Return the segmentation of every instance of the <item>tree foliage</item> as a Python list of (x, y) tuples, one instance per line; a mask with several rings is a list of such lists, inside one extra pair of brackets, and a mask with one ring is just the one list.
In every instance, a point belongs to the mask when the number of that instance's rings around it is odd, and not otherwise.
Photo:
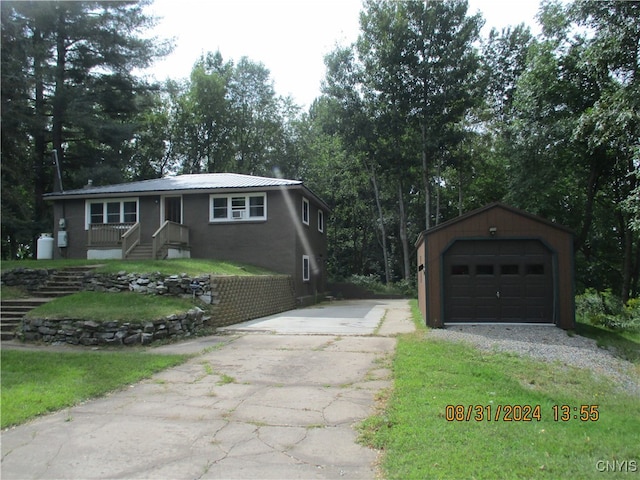
[[(78, 187), (90, 177), (100, 183), (108, 183), (122, 180), (129, 161), (125, 147), (134, 135), (145, 110), (149, 107), (148, 93), (152, 87), (130, 73), (136, 68), (148, 67), (154, 59), (169, 51), (169, 44), (138, 36), (154, 24), (152, 19), (142, 13), (145, 2), (125, 1), (58, 2), (54, 1), (30, 2), (2, 2), (2, 84), (3, 210), (12, 206), (13, 215), (2, 216), (3, 250), (12, 256), (18, 255), (19, 245), (29, 244), (37, 232), (48, 228), (49, 213), (42, 199), (43, 194), (54, 189), (53, 150), (63, 171), (63, 187)], [(16, 205), (20, 201), (29, 214), (24, 217)], [(26, 229), (24, 221), (31, 221)]]
[(205, 53), (195, 62), (189, 78), (170, 80), (161, 87), (149, 85), (131, 73), (169, 50), (165, 42), (140, 36), (154, 21), (142, 14), (143, 2), (2, 2), (2, 256), (29, 255), (22, 247), (50, 222), (41, 194), (54, 188), (51, 150), (58, 151), (65, 187), (79, 187), (90, 177), (98, 184), (158, 177), (169, 174), (227, 171), (302, 179), (333, 209), (327, 223), (330, 274), (337, 279), (358, 274), (377, 277), (387, 282), (414, 278), (413, 241), (421, 231), (492, 201), (502, 201), (568, 226), (575, 232), (577, 288), (613, 289), (625, 300), (640, 293), (640, 86), (637, 75), (640, 56), (640, 2), (543, 1), (538, 17), (543, 32), (535, 37), (526, 25), (512, 26), (480, 38), (481, 15), (469, 15), (466, 0), (422, 1), (365, 0), (360, 18), (360, 35), (354, 44), (337, 47), (325, 56), (326, 72), (321, 95), (305, 113), (292, 99), (276, 95), (268, 67), (247, 57), (226, 61), (220, 52)]

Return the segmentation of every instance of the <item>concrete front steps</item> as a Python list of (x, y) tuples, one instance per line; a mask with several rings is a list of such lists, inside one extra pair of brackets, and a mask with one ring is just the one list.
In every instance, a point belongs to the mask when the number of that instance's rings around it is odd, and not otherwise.
[(153, 258), (152, 254), (153, 248), (151, 244), (137, 244), (131, 252), (127, 255), (126, 260), (147, 260)]
[(77, 267), (67, 267), (52, 274), (44, 285), (34, 292), (34, 298), (29, 298), (6, 300), (0, 301), (0, 341), (8, 341), (13, 339), (15, 330), (20, 326), (22, 319), (26, 313), (33, 309), (58, 297), (69, 295), (81, 291), (83, 282), (83, 278), (86, 272), (93, 270), (96, 266), (81, 266)]

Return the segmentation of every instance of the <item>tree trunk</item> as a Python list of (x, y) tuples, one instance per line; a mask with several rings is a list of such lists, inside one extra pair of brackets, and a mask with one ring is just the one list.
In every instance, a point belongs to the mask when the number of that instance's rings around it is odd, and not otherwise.
[(32, 251), (36, 252), (36, 237), (38, 230), (42, 231), (45, 226), (46, 217), (43, 197), (46, 187), (46, 170), (45, 166), (47, 157), (46, 150), (47, 143), (46, 138), (46, 128), (47, 118), (44, 94), (45, 74), (44, 68), (45, 62), (44, 54), (45, 50), (42, 34), (39, 29), (35, 29), (33, 34), (34, 62), (35, 99), (34, 112), (35, 117), (34, 140), (35, 152), (34, 150), (33, 187), (34, 201), (33, 222), (35, 231), (32, 232), (34, 242)]
[(383, 251), (383, 255), (385, 275), (385, 280), (387, 284), (391, 282), (387, 249), (386, 228), (385, 229), (384, 218), (380, 198), (379, 190), (375, 173), (375, 169), (372, 165), (371, 168), (370, 174), (374, 190), (374, 194), (379, 217), (381, 237), (381, 246)]
[[(363, 273), (363, 265), (361, 252), (363, 251), (362, 247), (363, 241), (359, 239), (358, 232), (359, 219), (357, 217), (357, 213), (355, 208), (351, 208), (351, 237), (353, 253), (350, 260), (351, 270), (354, 273)], [(364, 238), (364, 234), (363, 232), (362, 238)]]
[(53, 148), (57, 151), (58, 161), (60, 167), (64, 164), (63, 137), (65, 83), (66, 53), (66, 33), (64, 9), (61, 9), (58, 20), (58, 28), (56, 40), (56, 52), (57, 56), (56, 60), (55, 77), (55, 90), (53, 99), (52, 118), (52, 134)]
[[(583, 222), (581, 230), (578, 236), (576, 237), (574, 246), (575, 250), (581, 250), (585, 244), (593, 221), (593, 209), (595, 196), (597, 192), (600, 175), (600, 170), (598, 166), (598, 160), (594, 159), (591, 164), (591, 168), (587, 184), (585, 210)], [(585, 256), (589, 259), (589, 252), (585, 251)]]
[(636, 251), (633, 269), (632, 270), (633, 274), (633, 278), (631, 282), (631, 288), (632, 296), (636, 297), (640, 296), (639, 284), (640, 282), (640, 238), (636, 236)]
[[(621, 299), (626, 304), (629, 300), (632, 287), (632, 283), (634, 275), (634, 261), (633, 248), (636, 235), (632, 227), (632, 221), (630, 215), (620, 211), (620, 217), (621, 231), (623, 239), (623, 250), (624, 248), (622, 271), (622, 284)], [(636, 189), (636, 179), (634, 162), (630, 159), (627, 166), (627, 177), (630, 181), (628, 186), (629, 190), (625, 197), (627, 197)]]
[(463, 182), (461, 169), (459, 166), (458, 173), (458, 204), (459, 216), (462, 216), (463, 212)]
[(431, 191), (429, 181), (429, 174), (427, 158), (426, 139), (426, 127), (424, 123), (421, 125), (422, 143), (422, 165), (423, 183), (425, 195), (425, 228), (426, 230), (430, 229), (430, 208), (431, 210), (430, 199)]
[(435, 222), (434, 222), (436, 226), (439, 225), (440, 218), (441, 198), (441, 180), (442, 162), (440, 158), (437, 163), (436, 180), (435, 191), (436, 189), (436, 203)]
[(398, 188), (398, 196), (400, 219), (400, 231), (399, 233), (402, 245), (403, 255), (403, 275), (405, 280), (410, 280), (410, 258), (408, 238), (406, 213), (404, 208), (403, 191), (402, 181), (399, 181)]
[(622, 279), (621, 300), (626, 304), (630, 297), (630, 292), (632, 272), (633, 262), (633, 232), (628, 223), (625, 215), (621, 215), (621, 227), (624, 229), (622, 233), (623, 241), (623, 250)]

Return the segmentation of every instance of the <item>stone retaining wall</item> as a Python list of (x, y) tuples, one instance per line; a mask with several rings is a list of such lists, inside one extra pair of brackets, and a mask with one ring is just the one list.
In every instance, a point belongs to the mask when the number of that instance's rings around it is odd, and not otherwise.
[(212, 319), (214, 326), (219, 327), (241, 322), (278, 313), (296, 308), (293, 282), (290, 276), (280, 275), (278, 276), (221, 276), (211, 277), (211, 284), (213, 312)]
[[(257, 276), (205, 276), (191, 277), (185, 274), (173, 275), (128, 273), (123, 271), (116, 274), (110, 274), (87, 272), (83, 278), (83, 290), (117, 293), (124, 291), (132, 291), (144, 294), (181, 296), (193, 296), (191, 284), (198, 284), (196, 295), (206, 305), (207, 315), (204, 320), (179, 317), (146, 322), (123, 324), (116, 322), (95, 322), (85, 319), (63, 320), (48, 320), (36, 319), (24, 320), (23, 331), (18, 335), (25, 341), (61, 342), (83, 345), (98, 345), (111, 344), (124, 345), (140, 343), (146, 344), (158, 339), (192, 334), (205, 327), (221, 327), (278, 313), (296, 308), (295, 292), (292, 277), (287, 275)], [(31, 290), (37, 290), (55, 270), (37, 269), (16, 269), (2, 274), (2, 284), (32, 286)]]
[(206, 303), (211, 303), (207, 295), (210, 295), (211, 283), (209, 274), (192, 277), (186, 274), (174, 275), (164, 275), (158, 272), (154, 273), (129, 273), (122, 271), (116, 274), (100, 273), (92, 273), (84, 278), (82, 290), (115, 293), (125, 291), (133, 291), (138, 293), (176, 296), (193, 295), (191, 284), (197, 284), (199, 289), (195, 292), (197, 296), (206, 296), (202, 300)]
[(1, 277), (2, 285), (13, 286), (18, 286), (26, 289), (31, 292), (38, 289), (43, 286), (50, 276), (56, 270), (23, 268), (18, 268), (2, 272)]
[(205, 316), (202, 309), (196, 307), (183, 314), (174, 315), (152, 321), (122, 323), (118, 322), (100, 322), (78, 319), (24, 319), (18, 337), (24, 341), (40, 341), (48, 343), (63, 343), (88, 346), (101, 345), (122, 345), (149, 344), (157, 340), (189, 336), (209, 325), (210, 317)]

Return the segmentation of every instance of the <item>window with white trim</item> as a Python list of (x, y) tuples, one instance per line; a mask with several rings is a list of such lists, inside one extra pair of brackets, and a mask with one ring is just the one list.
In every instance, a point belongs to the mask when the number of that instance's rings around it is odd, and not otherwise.
[(85, 218), (85, 229), (88, 229), (89, 225), (94, 224), (136, 223), (138, 219), (139, 206), (137, 198), (126, 198), (124, 199), (87, 200), (85, 206), (86, 213)]
[(302, 280), (306, 282), (310, 280), (310, 257), (307, 255), (303, 255), (302, 260)]
[(324, 213), (320, 208), (318, 211), (318, 231), (322, 233), (324, 232)]
[(302, 200), (302, 221), (305, 225), (309, 225), (309, 219), (310, 215), (309, 214), (310, 210), (309, 203), (308, 199), (307, 199), (303, 197)]
[(267, 219), (266, 193), (260, 193), (256, 194), (250, 194), (210, 195), (210, 222), (249, 221), (263, 221)]

